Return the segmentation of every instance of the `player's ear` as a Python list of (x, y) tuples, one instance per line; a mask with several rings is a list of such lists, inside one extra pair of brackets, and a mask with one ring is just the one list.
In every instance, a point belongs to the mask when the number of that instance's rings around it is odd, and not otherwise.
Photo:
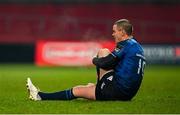
[(125, 30), (122, 30), (122, 34), (125, 35), (126, 34)]

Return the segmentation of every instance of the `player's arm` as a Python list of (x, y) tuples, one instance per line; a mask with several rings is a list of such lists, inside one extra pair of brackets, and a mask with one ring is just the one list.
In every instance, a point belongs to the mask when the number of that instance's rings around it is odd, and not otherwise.
[(113, 69), (117, 63), (117, 59), (116, 56), (111, 53), (112, 54), (110, 54), (105, 57), (97, 58), (99, 57), (94, 57), (92, 61), (94, 65), (95, 65), (100, 68), (107, 70)]

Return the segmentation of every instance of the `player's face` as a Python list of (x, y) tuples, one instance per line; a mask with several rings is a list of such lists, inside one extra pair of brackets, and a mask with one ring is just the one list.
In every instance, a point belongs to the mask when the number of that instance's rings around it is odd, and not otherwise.
[(117, 25), (113, 25), (113, 31), (112, 35), (114, 38), (116, 43), (122, 41), (123, 39), (124, 33), (122, 29), (117, 28)]

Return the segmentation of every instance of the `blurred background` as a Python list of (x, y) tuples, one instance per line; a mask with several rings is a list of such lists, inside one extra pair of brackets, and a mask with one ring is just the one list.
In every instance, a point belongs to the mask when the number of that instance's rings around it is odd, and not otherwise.
[(39, 41), (55, 41), (62, 42), (60, 41), (77, 42), (87, 42), (91, 41), (100, 43), (103, 41), (113, 41), (112, 35), (112, 26), (114, 22), (122, 18), (125, 18), (130, 20), (134, 26), (134, 35), (137, 40), (143, 45), (145, 52), (146, 57), (149, 64), (180, 64), (180, 17), (179, 13), (180, 9), (180, 1), (178, 0), (106, 0), (0, 0), (0, 63), (35, 63), (36, 59), (37, 45)]

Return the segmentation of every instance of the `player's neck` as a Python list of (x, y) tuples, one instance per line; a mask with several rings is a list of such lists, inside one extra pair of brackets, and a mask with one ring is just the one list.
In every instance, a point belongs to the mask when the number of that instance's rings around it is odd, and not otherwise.
[(128, 36), (128, 35), (124, 37), (124, 41), (125, 40), (133, 38), (133, 36), (131, 35)]
[(133, 38), (133, 36), (127, 36), (129, 35), (122, 37), (122, 38), (119, 42), (125, 41), (129, 39)]

